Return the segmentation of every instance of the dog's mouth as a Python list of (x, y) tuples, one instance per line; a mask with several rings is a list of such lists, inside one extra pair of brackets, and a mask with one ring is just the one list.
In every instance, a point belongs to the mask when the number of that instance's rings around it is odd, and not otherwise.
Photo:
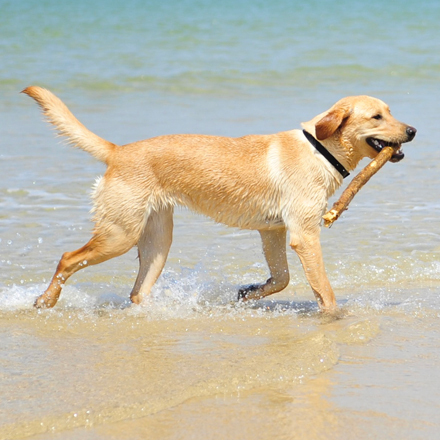
[(381, 152), (382, 149), (387, 146), (394, 148), (394, 152), (390, 160), (392, 162), (398, 162), (404, 158), (404, 154), (401, 149), (401, 144), (388, 142), (380, 139), (370, 137), (366, 140), (368, 144), (378, 152)]

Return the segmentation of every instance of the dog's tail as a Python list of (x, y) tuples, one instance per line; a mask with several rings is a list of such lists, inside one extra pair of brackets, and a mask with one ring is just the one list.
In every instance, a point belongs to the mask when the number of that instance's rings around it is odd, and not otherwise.
[(97, 159), (107, 164), (113, 150), (118, 146), (101, 138), (90, 131), (82, 124), (75, 117), (61, 100), (49, 91), (43, 88), (35, 86), (29, 86), (21, 92), (33, 98), (38, 103), (42, 110), (48, 121), (54, 125), (60, 135), (66, 137), (71, 145), (78, 147), (86, 151), (92, 155)]

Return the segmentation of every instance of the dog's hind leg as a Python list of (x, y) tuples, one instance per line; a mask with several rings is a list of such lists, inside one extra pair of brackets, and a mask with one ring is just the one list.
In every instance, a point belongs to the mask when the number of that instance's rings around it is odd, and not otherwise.
[(158, 211), (152, 211), (148, 218), (147, 222), (138, 244), (139, 265), (140, 264), (139, 272), (130, 296), (132, 302), (138, 304), (142, 301), (143, 296), (149, 294), (152, 287), (160, 275), (165, 264), (172, 241), (173, 223), (173, 208), (162, 209)]
[(101, 232), (96, 231), (94, 235), (86, 245), (75, 251), (64, 253), (58, 265), (55, 273), (49, 286), (45, 292), (35, 300), (34, 306), (38, 308), (49, 308), (54, 306), (57, 302), (63, 287), (68, 278), (81, 269), (91, 265), (95, 265), (115, 257), (123, 254), (132, 248), (137, 243), (135, 239), (126, 235), (120, 227), (113, 224), (110, 225)]
[(247, 286), (240, 289), (238, 295), (238, 299), (248, 300), (251, 299), (258, 299), (278, 292), (284, 289), (288, 284), (290, 279), (286, 254), (286, 230), (282, 228), (271, 230), (259, 230), (262, 241), (264, 255), (268, 264), (270, 272), (270, 277), (265, 283)]

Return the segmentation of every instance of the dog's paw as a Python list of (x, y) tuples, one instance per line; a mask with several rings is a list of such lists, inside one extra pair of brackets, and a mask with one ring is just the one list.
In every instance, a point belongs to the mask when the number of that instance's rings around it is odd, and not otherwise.
[(34, 307), (38, 309), (45, 308), (51, 308), (56, 304), (57, 300), (53, 300), (52, 298), (48, 297), (43, 294), (36, 299), (34, 303)]
[(239, 301), (244, 301), (252, 299), (259, 299), (262, 297), (261, 292), (261, 285), (257, 284), (251, 284), (253, 285), (243, 286), (243, 287), (239, 289), (237, 299)]

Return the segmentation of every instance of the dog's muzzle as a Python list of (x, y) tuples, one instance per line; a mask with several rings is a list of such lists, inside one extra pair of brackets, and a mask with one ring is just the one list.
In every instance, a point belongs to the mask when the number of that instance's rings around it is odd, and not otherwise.
[[(396, 143), (390, 142), (376, 138), (371, 137), (366, 140), (368, 144), (378, 152), (379, 152), (386, 146), (392, 147), (395, 151), (392, 156), (390, 160), (392, 163), (398, 162), (404, 158), (404, 154), (401, 149), (401, 143)], [(414, 127), (408, 126), (406, 129), (407, 138), (402, 143), (411, 142), (415, 136), (417, 131)]]

